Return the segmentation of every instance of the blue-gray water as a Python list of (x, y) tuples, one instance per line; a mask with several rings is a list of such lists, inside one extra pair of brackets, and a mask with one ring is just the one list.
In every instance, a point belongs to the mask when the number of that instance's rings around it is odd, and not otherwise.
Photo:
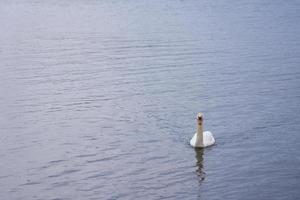
[[(242, 199), (297, 199), (300, 195), (300, 1), (269, 0), (201, 1), (91, 0), (56, 0), (50, 1), (0, 0), (0, 9), (0, 196), (0, 200), (49, 199), (77, 200), (88, 199)], [(195, 118), (198, 111), (205, 113), (205, 129), (213, 132), (217, 142), (213, 147), (196, 151), (187, 144), (197, 128)]]

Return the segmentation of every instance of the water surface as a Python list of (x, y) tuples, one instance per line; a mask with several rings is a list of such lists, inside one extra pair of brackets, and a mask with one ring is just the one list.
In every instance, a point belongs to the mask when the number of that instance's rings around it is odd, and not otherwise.
[[(300, 5), (298, 1), (223, 1), (170, 1), (123, 0), (114, 1), (102, 0), (50, 1), (0, 0), (0, 7), (0, 155), (0, 199), (174, 199), (297, 199), (300, 195), (300, 134)], [(217, 142), (215, 146), (202, 150), (195, 150), (187, 144), (196, 130), (195, 115), (200, 111), (205, 114), (205, 129), (213, 132)]]

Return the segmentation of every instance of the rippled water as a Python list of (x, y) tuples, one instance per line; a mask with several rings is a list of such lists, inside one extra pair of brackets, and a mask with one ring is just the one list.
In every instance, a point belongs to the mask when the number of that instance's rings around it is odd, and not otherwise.
[[(102, 0), (50, 1), (0, 0), (0, 113), (0, 199), (184, 199), (297, 199), (300, 195), (300, 36), (300, 1), (224, 1), (182, 1), (176, 0), (156, 1), (114, 1)], [(194, 150), (188, 143), (196, 129), (195, 115), (200, 111), (205, 112), (205, 129), (213, 132), (217, 142), (215, 146), (202, 150)]]

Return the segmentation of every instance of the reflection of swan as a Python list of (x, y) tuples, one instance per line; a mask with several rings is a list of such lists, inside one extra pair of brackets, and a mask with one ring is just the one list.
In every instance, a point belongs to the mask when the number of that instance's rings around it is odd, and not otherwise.
[(203, 181), (205, 178), (205, 173), (203, 169), (203, 157), (204, 149), (202, 148), (197, 148), (195, 149), (196, 155), (196, 160), (197, 158), (196, 166), (198, 167), (196, 171), (196, 172), (200, 179), (200, 181)]
[(193, 137), (190, 141), (190, 145), (194, 147), (205, 147), (213, 145), (215, 142), (215, 140), (211, 132), (207, 131), (204, 131), (203, 133), (203, 115), (202, 113), (198, 113), (197, 118), (197, 125), (198, 123), (197, 131)]

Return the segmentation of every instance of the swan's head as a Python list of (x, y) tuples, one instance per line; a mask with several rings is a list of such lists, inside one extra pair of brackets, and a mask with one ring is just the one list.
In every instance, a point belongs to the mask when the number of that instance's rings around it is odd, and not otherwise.
[(203, 114), (202, 113), (198, 113), (197, 115), (197, 119), (198, 125), (202, 125), (203, 121)]

